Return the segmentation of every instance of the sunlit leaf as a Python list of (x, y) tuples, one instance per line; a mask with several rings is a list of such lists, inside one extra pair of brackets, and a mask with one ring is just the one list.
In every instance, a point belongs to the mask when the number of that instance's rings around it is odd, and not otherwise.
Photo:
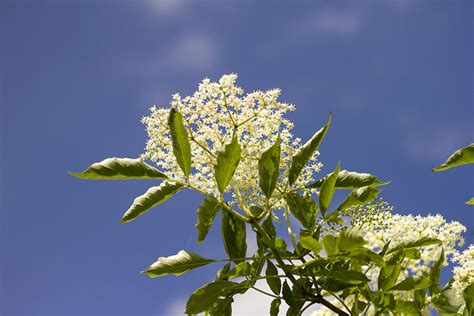
[(340, 270), (336, 271), (330, 276), (334, 278), (334, 279), (342, 281), (346, 283), (354, 284), (358, 284), (365, 283), (370, 281), (370, 279), (368, 279), (366, 275), (361, 272), (352, 270)]
[(339, 236), (339, 241), (338, 246), (341, 251), (350, 251), (354, 249), (363, 247), (367, 242), (365, 241), (358, 230), (354, 228), (349, 228), (342, 231)]
[(69, 174), (81, 179), (112, 180), (141, 179), (161, 179), (159, 180), (167, 179), (166, 175), (155, 168), (147, 164), (142, 159), (121, 158), (117, 158), (108, 158), (100, 162), (92, 164), (84, 172), (80, 173), (69, 172)]
[(228, 184), (232, 178), (234, 174), (240, 160), (241, 156), (241, 149), (236, 136), (234, 137), (231, 142), (225, 146), (224, 150), (219, 152), (217, 156), (217, 163), (214, 167), (215, 173), (215, 177), (218, 188), (221, 193), (225, 191)]
[(252, 272), (252, 268), (249, 262), (242, 262), (238, 264), (228, 272), (228, 277), (232, 279), (233, 278), (239, 277), (246, 276), (250, 275)]
[[(387, 182), (380, 181), (376, 176), (366, 173), (350, 172), (352, 171), (342, 170), (338, 174), (335, 184), (335, 189), (348, 189), (352, 190), (367, 186), (374, 187), (386, 185), (390, 183), (389, 181)], [(320, 188), (328, 176), (327, 176), (309, 185), (308, 188)]]
[(398, 251), (401, 250), (412, 248), (416, 248), (441, 243), (441, 240), (437, 239), (438, 238), (426, 237), (422, 237), (417, 240), (407, 242), (403, 242), (392, 248), (387, 251), (387, 255)]
[(149, 189), (142, 195), (136, 198), (133, 203), (125, 213), (122, 219), (122, 223), (126, 223), (132, 221), (137, 217), (141, 215), (152, 208), (164, 202), (172, 196), (182, 189), (183, 185), (175, 183), (168, 183), (166, 182), (161, 185), (152, 187)]
[(176, 108), (171, 108), (169, 113), (168, 124), (170, 130), (174, 155), (181, 169), (186, 177), (189, 177), (190, 172), (191, 168), (191, 149), (187, 133), (183, 124), (182, 114), (175, 109)]
[(343, 210), (356, 205), (364, 205), (376, 199), (381, 190), (369, 186), (365, 186), (351, 191), (346, 198), (341, 204), (338, 208), (338, 210)]
[(469, 200), (465, 202), (465, 204), (472, 205), (474, 205), (474, 197)]
[(463, 297), (465, 301), (466, 307), (465, 305), (465, 310), (467, 315), (473, 315), (474, 313), (474, 283), (472, 283), (466, 287), (463, 291)]
[(410, 276), (405, 279), (399, 283), (392, 287), (387, 290), (390, 291), (407, 291), (425, 289), (429, 287), (432, 283), (430, 279), (426, 277), (422, 277), (416, 278)]
[(330, 256), (336, 255), (338, 252), (338, 237), (331, 235), (324, 235), (322, 239), (322, 243), (327, 255)]
[(429, 272), (429, 277), (432, 283), (432, 285), (430, 288), (430, 294), (433, 296), (437, 291), (437, 287), (441, 273), (441, 272), (445, 258), (444, 252), (444, 248), (443, 247), (441, 253), (439, 257), (431, 266)]
[(443, 164), (437, 167), (432, 169), (432, 171), (436, 172), (446, 170), (461, 165), (474, 163), (474, 143), (471, 144), (456, 151), (450, 156), (448, 158)]
[(278, 135), (277, 139), (274, 145), (272, 146), (263, 153), (258, 163), (259, 179), (259, 185), (264, 194), (268, 198), (270, 198), (276, 186), (277, 180), (279, 175), (280, 153), (280, 136)]
[(329, 175), (326, 178), (322, 183), (319, 195), (319, 206), (322, 214), (324, 215), (329, 206), (335, 191), (335, 187), (336, 181), (337, 180), (340, 169), (340, 165), (339, 162), (335, 170)]
[(300, 243), (303, 248), (310, 250), (314, 252), (314, 254), (318, 254), (322, 249), (322, 244), (312, 237), (310, 236), (301, 235), (303, 236), (300, 236)]
[(152, 278), (162, 276), (169, 274), (180, 275), (193, 269), (215, 262), (215, 260), (205, 258), (200, 256), (196, 254), (185, 250), (181, 250), (178, 254), (172, 256), (166, 257), (160, 257), (159, 259), (143, 272), (145, 274)]
[(294, 184), (304, 167), (309, 161), (312, 157), (318, 148), (322, 141), (331, 123), (332, 115), (330, 114), (329, 120), (325, 126), (315, 133), (311, 139), (305, 143), (293, 157), (288, 176), (289, 182), (290, 185)]
[(198, 230), (198, 243), (202, 242), (205, 238), (221, 206), (218, 200), (212, 197), (206, 197), (201, 204), (198, 209), (198, 218), (196, 226)]

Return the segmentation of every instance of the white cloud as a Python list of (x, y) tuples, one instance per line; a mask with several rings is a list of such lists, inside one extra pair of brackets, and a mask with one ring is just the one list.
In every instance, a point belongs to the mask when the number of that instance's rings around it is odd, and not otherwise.
[(151, 13), (152, 13), (158, 16), (174, 16), (181, 13), (185, 7), (187, 1), (183, 0), (148, 0), (144, 3), (146, 3), (149, 9), (151, 9)]
[(364, 15), (362, 10), (329, 10), (319, 10), (309, 14), (298, 22), (296, 26), (296, 31), (304, 35), (313, 35), (348, 36), (359, 32), (363, 25), (364, 19)]

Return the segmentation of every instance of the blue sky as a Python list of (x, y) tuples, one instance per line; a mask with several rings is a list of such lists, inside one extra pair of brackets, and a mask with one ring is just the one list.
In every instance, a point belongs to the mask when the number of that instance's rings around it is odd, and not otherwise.
[[(107, 157), (136, 157), (143, 152), (146, 135), (140, 119), (152, 104), (166, 106), (173, 92), (191, 93), (203, 77), (218, 79), (223, 73), (239, 73), (239, 84), (247, 90), (281, 87), (283, 100), (297, 105), (297, 111), (288, 115), (296, 123), (295, 134), (306, 139), (325, 122), (330, 111), (334, 116), (332, 128), (320, 149), (325, 173), (331, 171), (340, 160), (345, 169), (369, 172), (393, 183), (384, 189), (382, 197), (395, 206), (396, 212), (422, 214), (439, 212), (450, 220), (459, 220), (468, 227), (466, 240), (473, 242), (473, 209), (463, 203), (474, 194), (473, 165), (434, 174), (430, 171), (453, 151), (472, 142), (474, 138), (474, 6), (472, 1), (261, 1), (188, 2), (184, 1), (20, 1), (2, 0), (0, 4), (0, 194), (0, 315), (171, 315), (182, 308), (182, 302), (196, 288), (209, 281), (218, 266), (207, 267), (176, 278), (171, 276), (153, 280), (137, 273), (160, 256), (172, 255), (185, 248), (216, 259), (225, 255), (216, 228), (201, 246), (196, 246), (195, 209), (200, 197), (187, 192), (127, 225), (120, 224), (120, 217), (136, 196), (142, 194), (150, 182), (85, 182), (67, 176), (67, 170), (81, 171), (91, 163)], [(258, 311), (254, 301), (241, 301)]]

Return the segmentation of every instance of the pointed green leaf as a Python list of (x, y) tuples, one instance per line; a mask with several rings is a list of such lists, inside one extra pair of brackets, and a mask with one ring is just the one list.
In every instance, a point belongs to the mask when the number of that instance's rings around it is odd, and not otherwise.
[(306, 195), (302, 196), (295, 192), (291, 192), (286, 195), (285, 200), (291, 212), (301, 223), (304, 227), (310, 230), (314, 228), (318, 208), (316, 202), (312, 199), (310, 195)]
[[(335, 185), (335, 189), (351, 189), (349, 190), (360, 188), (366, 186), (374, 187), (386, 185), (391, 182), (382, 182), (376, 177), (370, 174), (366, 173), (350, 172), (352, 171), (343, 170), (339, 172)], [(328, 176), (323, 178), (308, 186), (308, 188), (320, 188)]]
[(291, 165), (289, 171), (288, 179), (290, 185), (294, 184), (304, 167), (309, 161), (312, 157), (318, 148), (322, 141), (331, 123), (332, 116), (331, 113), (329, 119), (326, 125), (314, 134), (312, 138), (301, 147), (297, 153), (293, 156)]
[(250, 275), (252, 272), (252, 268), (249, 262), (242, 262), (238, 264), (235, 267), (229, 271), (228, 276), (230, 279), (238, 277), (246, 276)]
[(335, 191), (335, 187), (336, 181), (337, 180), (340, 169), (340, 164), (339, 162), (334, 172), (329, 175), (328, 176), (324, 181), (321, 186), (320, 192), (319, 195), (319, 205), (321, 212), (323, 216), (328, 208), (333, 197)]
[(324, 235), (322, 239), (322, 243), (327, 255), (330, 256), (336, 255), (338, 252), (338, 237), (331, 235)]
[(407, 242), (403, 242), (392, 248), (387, 251), (387, 254), (393, 253), (398, 251), (401, 250), (420, 247), (425, 246), (442, 243), (440, 242), (442, 241), (436, 238), (427, 237), (423, 237), (419, 239), (414, 241)]
[(271, 196), (276, 186), (277, 180), (279, 175), (280, 155), (281, 148), (280, 147), (280, 136), (278, 135), (277, 139), (274, 145), (264, 152), (261, 157), (258, 164), (259, 172), (259, 185), (265, 196), (269, 199)]
[(401, 271), (401, 263), (404, 259), (404, 255), (403, 251), (399, 251), (392, 256), (386, 261), (386, 266), (380, 269), (378, 280), (378, 286), (379, 290), (386, 290), (390, 288), (395, 285), (396, 281), (397, 281)]
[(303, 248), (310, 250), (314, 252), (314, 254), (318, 254), (322, 249), (322, 244), (312, 237), (310, 236), (306, 236), (302, 235), (301, 237), (300, 235), (300, 243)]
[(108, 158), (100, 162), (92, 164), (84, 172), (80, 173), (69, 172), (69, 174), (81, 179), (112, 180), (139, 179), (167, 179), (166, 175), (155, 168), (147, 164), (140, 159), (121, 158), (117, 158)]
[(241, 156), (241, 149), (237, 139), (237, 137), (233, 137), (232, 142), (225, 146), (224, 150), (219, 152), (217, 156), (217, 163), (214, 168), (215, 172), (215, 178), (220, 192), (223, 193), (233, 176), (240, 160)]
[(420, 259), (421, 257), (421, 252), (416, 248), (409, 248), (404, 250), (405, 256), (406, 258), (411, 259)]
[(474, 205), (474, 197), (469, 200), (465, 202), (465, 204), (472, 205)]
[(415, 278), (411, 276), (410, 276), (405, 279), (399, 283), (392, 287), (387, 290), (390, 291), (407, 291), (425, 289), (427, 288), (432, 284), (429, 278), (423, 277)]
[(358, 248), (351, 250), (350, 254), (351, 258), (354, 258), (359, 260), (365, 263), (365, 265), (372, 264), (373, 264), (380, 267), (384, 267), (385, 263), (382, 256), (368, 249), (364, 248)]
[(270, 316), (278, 316), (279, 312), (279, 310), (281, 303), (281, 301), (278, 297), (271, 302), (270, 311)]
[(446, 170), (461, 165), (474, 163), (474, 143), (471, 144), (456, 151), (450, 156), (448, 158), (445, 162), (445, 163), (437, 167), (432, 169), (433, 172), (436, 172)]
[(395, 303), (394, 310), (396, 313), (396, 315), (420, 315), (420, 314), (415, 302), (411, 301), (401, 300), (396, 300)]
[(146, 270), (142, 272), (152, 278), (162, 276), (169, 274), (173, 274), (178, 276), (191, 270), (211, 263), (216, 262), (215, 260), (204, 258), (194, 253), (185, 250), (181, 250), (178, 254), (172, 256), (166, 257), (161, 257)]
[(247, 245), (246, 242), (246, 230), (245, 223), (236, 218), (234, 215), (229, 212), (225, 211), (221, 212), (222, 216), (222, 223), (221, 230), (225, 249), (227, 253), (232, 260), (237, 263), (242, 262), (246, 256)]
[(358, 284), (365, 283), (370, 281), (370, 279), (368, 279), (366, 275), (361, 272), (352, 270), (339, 270), (337, 271), (336, 271), (331, 275), (334, 279), (342, 281), (346, 283), (353, 284)]
[(286, 303), (291, 307), (296, 305), (295, 299), (291, 290), (286, 280), (285, 280), (283, 284), (282, 293), (282, 295)]
[(354, 228), (348, 228), (340, 233), (338, 246), (341, 251), (350, 251), (354, 249), (361, 248), (367, 243), (363, 238), (358, 230)]
[(219, 280), (205, 285), (195, 291), (189, 298), (186, 305), (186, 314), (197, 314), (208, 310), (212, 308), (213, 304), (215, 304), (221, 296), (226, 296), (225, 294), (240, 284), (237, 283), (223, 280)]
[(212, 197), (206, 197), (201, 204), (198, 209), (198, 218), (196, 226), (198, 230), (198, 243), (202, 242), (205, 238), (220, 208), (220, 202), (216, 199)]
[(183, 185), (174, 183), (165, 182), (159, 186), (152, 187), (146, 191), (146, 193), (136, 198), (133, 203), (126, 212), (123, 216), (122, 223), (126, 223), (131, 221), (145, 212), (154, 207), (162, 203), (168, 199), (182, 189)]
[(186, 130), (183, 124), (183, 119), (181, 113), (176, 110), (175, 108), (171, 108), (169, 113), (168, 124), (170, 130), (173, 148), (173, 152), (178, 164), (186, 177), (189, 177), (190, 172), (191, 168), (191, 149)]
[(442, 268), (445, 258), (444, 252), (444, 248), (442, 248), (442, 251), (440, 257), (434, 262), (430, 268), (429, 273), (429, 277), (432, 283), (432, 285), (430, 288), (430, 292), (431, 296), (433, 296), (437, 290), (437, 285), (439, 284), (439, 280)]
[(281, 290), (281, 281), (279, 277), (278, 276), (278, 271), (274, 265), (270, 260), (267, 260), (266, 277), (266, 281), (273, 293), (277, 295), (279, 295)]
[(367, 186), (352, 190), (346, 198), (338, 208), (338, 210), (343, 210), (355, 205), (363, 205), (368, 203), (376, 199), (381, 190), (368, 186)]

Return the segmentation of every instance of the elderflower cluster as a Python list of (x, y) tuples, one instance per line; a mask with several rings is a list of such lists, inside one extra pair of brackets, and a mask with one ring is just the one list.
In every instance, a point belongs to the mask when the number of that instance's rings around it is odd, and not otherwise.
[(461, 253), (455, 255), (452, 261), (458, 264), (453, 270), (453, 279), (452, 288), (455, 292), (457, 296), (462, 296), (462, 293), (466, 287), (473, 283), (474, 283), (474, 245), (471, 245)]
[[(294, 110), (294, 105), (279, 102), (280, 90), (256, 91), (245, 95), (243, 89), (235, 85), (237, 74), (223, 75), (217, 83), (205, 78), (199, 85), (198, 90), (189, 96), (182, 97), (178, 94), (173, 95), (170, 105), (180, 111), (190, 139), (192, 158), (192, 170), (189, 180), (192, 185), (210, 194), (217, 196), (218, 192), (214, 176), (214, 169), (217, 153), (229, 144), (235, 132), (241, 148), (241, 159), (230, 186), (239, 189), (248, 204), (257, 204), (262, 202), (263, 196), (260, 192), (258, 184), (258, 161), (264, 151), (274, 144), (279, 134), (281, 139), (281, 156), (280, 169), (285, 170), (280, 176), (280, 186), (286, 186), (287, 172), (293, 156), (302, 144), (300, 139), (292, 136), (293, 123), (284, 118), (285, 113)], [(141, 120), (147, 127), (148, 139), (143, 157), (153, 161), (172, 178), (184, 181), (184, 175), (179, 167), (173, 154), (171, 137), (167, 122), (170, 108), (159, 108), (152, 106), (150, 115)], [(322, 165), (317, 160), (317, 152), (302, 172), (294, 186), (298, 187), (313, 181), (313, 173), (319, 171)]]
[[(443, 248), (445, 255), (448, 259), (457, 253), (456, 247), (463, 246), (464, 240), (461, 234), (466, 231), (466, 227), (457, 221), (447, 222), (440, 214), (424, 216), (420, 216), (393, 214), (385, 211), (371, 215), (370, 220), (363, 219), (364, 223), (361, 227), (362, 234), (372, 249), (381, 249), (386, 243), (390, 241), (390, 246), (393, 247), (403, 242), (408, 242), (417, 240), (423, 237), (439, 238), (443, 243), (420, 247), (421, 259), (405, 259), (403, 265), (405, 268), (405, 276), (412, 275), (418, 276), (428, 271), (432, 263), (439, 259)], [(447, 260), (443, 265), (448, 265)]]

